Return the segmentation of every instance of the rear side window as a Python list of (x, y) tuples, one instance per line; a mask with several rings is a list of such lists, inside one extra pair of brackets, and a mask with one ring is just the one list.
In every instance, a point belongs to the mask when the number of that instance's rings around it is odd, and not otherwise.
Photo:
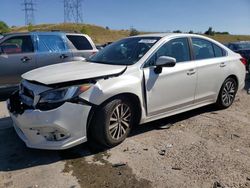
[(38, 52), (47, 52), (49, 53), (62, 52), (67, 50), (66, 44), (65, 43), (61, 36), (57, 35), (38, 35), (38, 41), (37, 48)]
[(220, 57), (226, 56), (226, 52), (222, 48), (211, 42), (204, 39), (196, 38), (192, 38), (192, 43), (194, 54), (196, 60), (207, 59), (209, 58)]
[(218, 46), (214, 44), (213, 45), (213, 46), (215, 57), (221, 57), (225, 56), (225, 51), (223, 49)]
[(2, 43), (0, 45), (2, 51), (7, 54), (12, 54), (25, 53), (29, 53), (34, 52), (34, 48), (33, 43), (31, 37), (32, 36), (15, 36), (17, 37), (12, 37), (6, 40)]
[(78, 50), (92, 50), (93, 48), (87, 38), (83, 36), (71, 35), (67, 35), (67, 37), (75, 47)]
[(215, 57), (213, 48), (213, 44), (210, 42), (206, 40), (197, 38), (192, 38), (192, 44), (194, 52), (194, 55), (196, 60), (212, 58)]

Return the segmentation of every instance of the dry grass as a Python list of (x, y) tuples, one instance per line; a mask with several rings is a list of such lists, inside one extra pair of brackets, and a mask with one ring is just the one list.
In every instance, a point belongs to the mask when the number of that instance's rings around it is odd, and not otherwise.
[(100, 44), (108, 42), (113, 41), (129, 36), (129, 31), (127, 30), (110, 30), (99, 26), (87, 24), (75, 24), (67, 23), (65, 24), (45, 24), (35, 25), (31, 27), (26, 26), (12, 29), (12, 32), (25, 32), (30, 30), (37, 31), (49, 31), (53, 30), (70, 31), (75, 31), (85, 33), (89, 35), (93, 40), (96, 43), (100, 43)]
[(216, 40), (222, 42), (220, 43), (225, 43), (237, 41), (246, 41), (246, 40), (250, 41), (250, 36), (248, 35), (214, 35), (216, 36), (212, 36), (210, 37)]
[[(23, 32), (32, 30), (41, 31), (61, 30), (64, 31), (76, 31), (88, 34), (93, 40), (95, 43), (100, 44), (108, 42), (113, 41), (129, 36), (129, 30), (110, 30), (99, 26), (87, 24), (77, 24), (67, 23), (64, 23), (60, 24), (43, 24), (31, 26), (27, 26), (15, 28), (12, 29), (12, 32)], [(212, 38), (223, 43), (225, 43), (235, 41), (246, 40), (250, 40), (250, 36), (238, 35), (216, 35), (210, 37)]]

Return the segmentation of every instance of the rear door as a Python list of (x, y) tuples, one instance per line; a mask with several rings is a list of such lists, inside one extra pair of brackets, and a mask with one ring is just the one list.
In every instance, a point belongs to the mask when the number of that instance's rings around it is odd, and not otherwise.
[(67, 45), (66, 38), (65, 40), (64, 35), (56, 33), (40, 33), (36, 34), (36, 56), (38, 67), (41, 67), (54, 64), (71, 61), (73, 55), (72, 54)]
[(66, 36), (69, 41), (70, 44), (71, 42), (72, 50), (74, 57), (80, 57), (87, 58), (92, 55), (96, 53), (98, 51), (95, 46), (90, 37), (86, 36), (87, 35), (71, 34), (67, 34)]
[(4, 41), (1, 42), (0, 46), (2, 50), (1, 54), (0, 55), (0, 84), (1, 86), (8, 85), (15, 85), (19, 83), (21, 79), (21, 75), (24, 73), (37, 67), (36, 64), (34, 51), (34, 47), (31, 35), (26, 34), (28, 35), (15, 36), (11, 36), (7, 37)]
[(225, 51), (217, 45), (207, 40), (199, 38), (192, 38), (192, 43), (194, 54), (195, 61), (197, 65), (197, 69), (198, 77), (196, 92), (195, 97), (195, 103), (211, 102), (216, 99), (221, 86), (225, 79), (227, 74), (228, 69), (227, 60)]

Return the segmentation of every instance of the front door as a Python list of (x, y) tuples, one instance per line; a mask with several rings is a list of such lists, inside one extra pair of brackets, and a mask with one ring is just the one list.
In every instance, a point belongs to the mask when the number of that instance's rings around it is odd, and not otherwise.
[(28, 71), (36, 68), (36, 64), (34, 52), (34, 48), (32, 40), (30, 35), (23, 35), (21, 36), (16, 36), (10, 37), (3, 41), (0, 45), (1, 50), (0, 59), (0, 83), (1, 87), (4, 86), (9, 86), (18, 84), (20, 82), (22, 74)]
[[(196, 64), (191, 61), (188, 39), (186, 38), (178, 38), (170, 41), (164, 44), (149, 60), (146, 64), (146, 68), (144, 68), (145, 85), (146, 91), (147, 106), (147, 110), (148, 116), (152, 116), (158, 114), (172, 111), (176, 109), (180, 109), (189, 105), (193, 105), (196, 86), (197, 79), (196, 68)], [(162, 73), (155, 73), (155, 61), (161, 56), (167, 56), (174, 57), (178, 63), (173, 67), (168, 67), (162, 68)]]

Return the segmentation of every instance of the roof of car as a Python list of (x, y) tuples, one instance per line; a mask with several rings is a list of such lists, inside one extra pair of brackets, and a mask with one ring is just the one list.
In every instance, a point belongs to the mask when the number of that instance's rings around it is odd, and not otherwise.
[(168, 38), (183, 37), (191, 37), (203, 39), (210, 41), (225, 49), (224, 47), (225, 47), (224, 45), (217, 41), (213, 39), (208, 36), (203, 35), (199, 34), (195, 34), (183, 33), (149, 33), (151, 34), (146, 34), (134, 36), (131, 37), (159, 37), (163, 39), (164, 41), (164, 38)]
[(183, 33), (152, 33), (148, 34), (145, 34), (133, 36), (131, 37), (158, 37), (162, 38), (164, 37), (179, 36), (184, 36), (182, 37), (187, 36), (192, 36), (201, 37), (202, 35), (193, 34)]
[(72, 31), (73, 32), (65, 31), (54, 30), (52, 31), (39, 31), (23, 32), (17, 32), (9, 33), (5, 33), (4, 36), (13, 35), (20, 35), (35, 34), (49, 34), (53, 33), (57, 34), (57, 33), (72, 34), (78, 35), (80, 34), (85, 35), (83, 34), (78, 32)]

